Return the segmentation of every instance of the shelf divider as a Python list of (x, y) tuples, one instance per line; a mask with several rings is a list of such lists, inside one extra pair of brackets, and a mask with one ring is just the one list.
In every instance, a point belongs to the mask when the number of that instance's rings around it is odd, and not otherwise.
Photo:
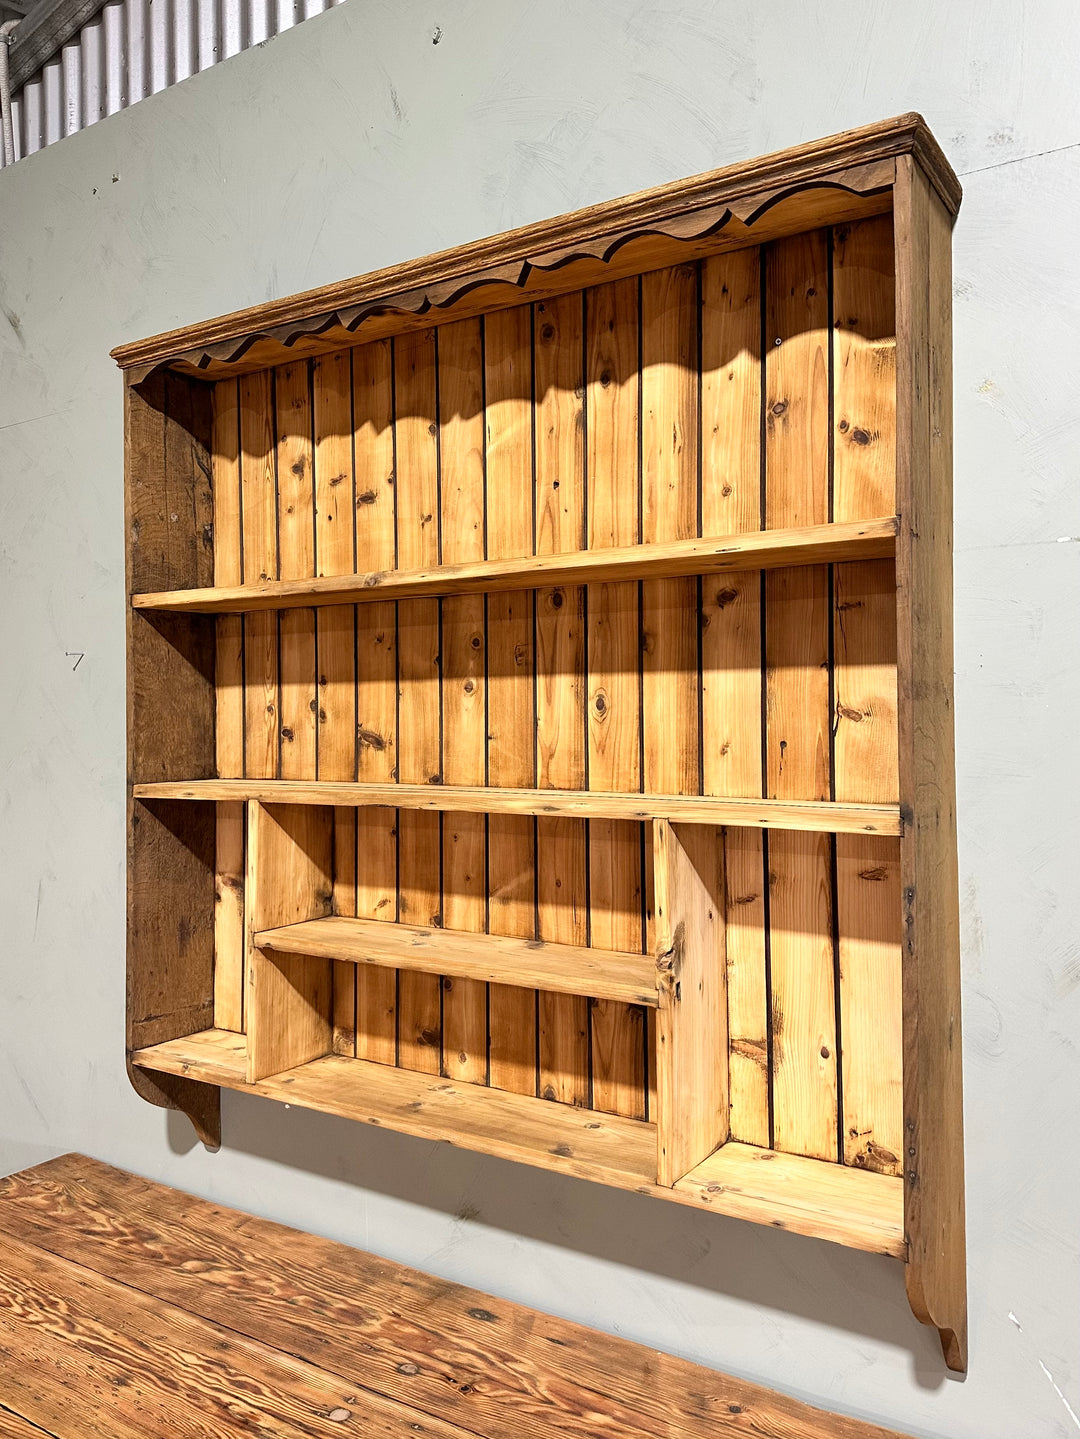
[(340, 807), (380, 806), (441, 812), (497, 813), (622, 820), (637, 822), (665, 819), (675, 823), (896, 836), (903, 832), (899, 805), (625, 793), (590, 791), (412, 784), (373, 784), (247, 779), (160, 780), (133, 784), (133, 797), (138, 800), (180, 800), (201, 801), (254, 800), (266, 804), (322, 805)]
[(657, 1008), (657, 962), (649, 955), (477, 933), (413, 926), (405, 924), (335, 916), (265, 930), (253, 936), (256, 949), (281, 955), (304, 956), (397, 969), (405, 969), (465, 979), (546, 990)]
[(132, 595), (134, 609), (223, 614), (537, 588), (700, 575), (730, 571), (894, 557), (898, 522), (894, 515), (875, 519), (584, 551), (553, 555), (482, 561), (412, 570), (386, 570), (372, 573), (265, 582), (259, 585), (221, 586)]

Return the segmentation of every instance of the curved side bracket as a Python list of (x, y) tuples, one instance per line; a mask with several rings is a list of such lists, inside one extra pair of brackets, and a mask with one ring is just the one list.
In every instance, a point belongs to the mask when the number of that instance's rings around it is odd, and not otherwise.
[(127, 1070), (132, 1087), (141, 1098), (161, 1108), (179, 1111), (189, 1119), (200, 1142), (212, 1153), (221, 1148), (220, 1087), (177, 1076), (140, 1070), (128, 1059)]

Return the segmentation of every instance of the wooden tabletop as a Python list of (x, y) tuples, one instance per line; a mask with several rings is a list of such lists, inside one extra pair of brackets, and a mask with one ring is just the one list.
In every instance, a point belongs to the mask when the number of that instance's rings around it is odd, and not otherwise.
[(895, 1432), (825, 1413), (779, 1394), (578, 1325), (550, 1317), (338, 1244), (215, 1205), (73, 1153), (0, 1181), (0, 1439), (155, 1439), (159, 1436), (224, 1439), (234, 1436), (363, 1436), (367, 1439), (695, 1439), (728, 1435), (773, 1439), (884, 1439)]

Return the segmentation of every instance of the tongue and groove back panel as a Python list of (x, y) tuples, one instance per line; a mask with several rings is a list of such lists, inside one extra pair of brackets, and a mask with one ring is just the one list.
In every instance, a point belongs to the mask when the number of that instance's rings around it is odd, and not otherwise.
[[(887, 516), (896, 512), (893, 217), (884, 214), (218, 382), (214, 388), (214, 582), (221, 585), (543, 554)], [(220, 777), (385, 781), (897, 802), (895, 575), (891, 559), (783, 569), (219, 616), (217, 762)], [(899, 841), (888, 837), (731, 829), (724, 834), (731, 1138), (898, 1175), (902, 1145)], [(334, 811), (333, 908), (339, 914), (633, 951), (650, 949), (646, 833), (629, 821), (364, 809)], [(332, 978), (335, 1052), (638, 1118), (656, 1118), (654, 1012), (620, 1003), (336, 961)], [(244, 1030), (243, 806), (218, 806), (215, 1008), (219, 1028)]]

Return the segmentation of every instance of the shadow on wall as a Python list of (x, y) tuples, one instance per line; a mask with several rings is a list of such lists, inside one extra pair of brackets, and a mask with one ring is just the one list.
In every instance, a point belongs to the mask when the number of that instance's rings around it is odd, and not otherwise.
[[(929, 1390), (962, 1378), (943, 1369), (935, 1332), (916, 1323), (906, 1303), (902, 1265), (893, 1260), (821, 1241), (675, 1205), (660, 1205), (651, 1198), (307, 1110), (285, 1111), (275, 1102), (222, 1090), (223, 1146), (291, 1169), (506, 1232), (613, 1264), (625, 1265), (710, 1293), (802, 1318), (909, 1352), (916, 1381)], [(168, 1141), (174, 1152), (187, 1153), (197, 1141), (185, 1116), (167, 1110)], [(687, 1355), (725, 1368), (722, 1351)], [(526, 1302), (511, 1284), (502, 1290), (503, 1298)], [(625, 1337), (645, 1337), (632, 1321), (623, 1330)], [(575, 1305), (567, 1305), (559, 1317), (574, 1318)], [(444, 1275), (466, 1283), (460, 1274)]]

